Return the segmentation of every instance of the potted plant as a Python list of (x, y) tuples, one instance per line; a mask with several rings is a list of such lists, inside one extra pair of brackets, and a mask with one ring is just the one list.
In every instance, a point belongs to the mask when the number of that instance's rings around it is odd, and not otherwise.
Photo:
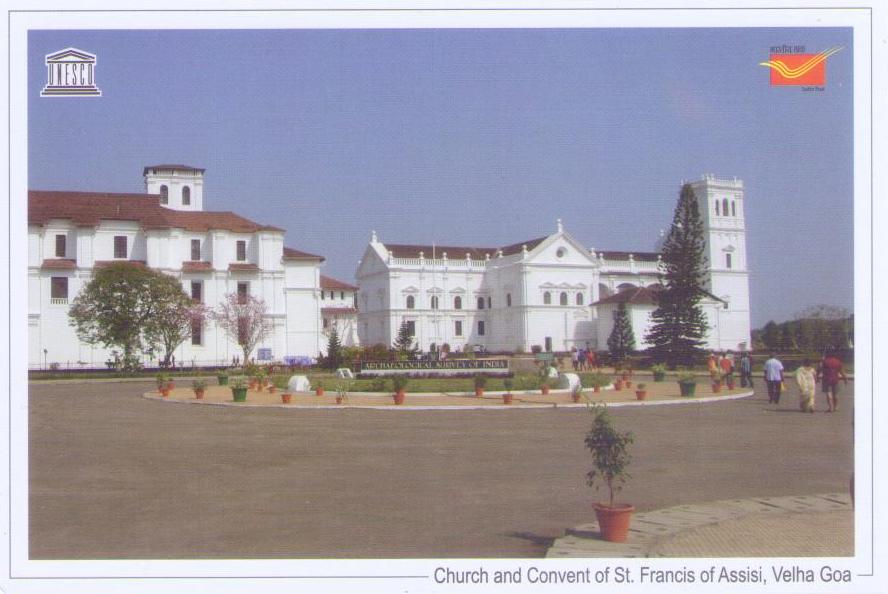
[(324, 383), (320, 380), (318, 380), (315, 387), (315, 392), (317, 396), (324, 396), (325, 392)]
[(480, 374), (476, 374), (473, 379), (474, 388), (476, 397), (482, 397), (484, 392), (485, 387), (487, 382), (487, 377)]
[(607, 487), (609, 494), (608, 503), (597, 502), (594, 507), (603, 539), (612, 542), (625, 542), (634, 506), (627, 504), (614, 504), (614, 492), (619, 491), (630, 476), (626, 471), (631, 459), (627, 447), (633, 443), (635, 437), (629, 432), (619, 432), (613, 425), (605, 406), (596, 406), (592, 408), (593, 418), (592, 426), (585, 438), (585, 445), (593, 455), (593, 468), (587, 475), (588, 484), (598, 489), (601, 482)]
[(572, 388), (571, 393), (572, 402), (576, 403), (580, 402), (580, 401), (583, 396), (582, 390), (582, 386), (578, 384)]
[(400, 374), (394, 376), (392, 379), (393, 387), (395, 392), (393, 396), (395, 406), (396, 405), (401, 405), (404, 403), (406, 392), (406, 388), (409, 382), (408, 376)]
[(218, 371), (216, 375), (218, 383), (221, 386), (228, 385), (229, 374), (226, 370)]
[(550, 365), (545, 361), (541, 363), (540, 374), (540, 387), (542, 395), (548, 395), (550, 391), (550, 377), (549, 373)]
[(722, 378), (721, 373), (717, 370), (712, 370), (710, 373), (712, 385), (712, 391), (715, 393), (719, 393), (721, 390), (722, 382)]
[(653, 374), (653, 382), (661, 382), (665, 380), (666, 370), (666, 366), (663, 364), (654, 364), (651, 369)]
[(595, 372), (587, 376), (587, 381), (592, 388), (595, 393), (600, 393), (602, 387), (608, 384), (608, 378), (601, 373)]
[(691, 371), (687, 370), (683, 370), (678, 373), (677, 379), (680, 389), (681, 396), (690, 397), (694, 396), (697, 383), (695, 374)]
[(637, 400), (641, 401), (646, 399), (647, 395), (646, 384), (642, 383), (638, 383), (636, 389), (636, 396)]
[(247, 394), (247, 385), (245, 380), (241, 377), (235, 377), (230, 381), (229, 386), (232, 392), (234, 402), (245, 402)]
[(281, 399), (283, 404), (291, 404), (292, 395), (288, 390), (288, 383), (286, 377), (280, 377), (273, 380), (276, 386), (281, 392)]
[(256, 375), (256, 382), (258, 391), (262, 391), (267, 382), (267, 374), (264, 370), (260, 369)]
[(337, 396), (336, 394), (335, 401), (338, 406), (339, 405), (343, 404), (347, 398), (349, 385), (346, 383), (340, 383), (336, 385)]
[(163, 373), (161, 373), (156, 375), (156, 383), (158, 392), (164, 397), (168, 397), (170, 390), (170, 383), (169, 376)]
[(197, 379), (192, 382), (192, 386), (196, 399), (203, 399), (207, 385), (206, 381), (202, 379)]
[(621, 391), (623, 387), (623, 383), (622, 379), (618, 378), (613, 381), (614, 391)]
[(508, 405), (512, 404), (513, 399), (513, 395), (511, 394), (511, 390), (513, 386), (513, 379), (508, 377), (503, 379), (503, 384), (505, 391), (502, 396), (503, 404)]

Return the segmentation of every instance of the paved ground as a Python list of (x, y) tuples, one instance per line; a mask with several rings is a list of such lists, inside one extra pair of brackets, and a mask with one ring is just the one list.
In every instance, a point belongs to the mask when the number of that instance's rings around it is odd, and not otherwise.
[[(104, 383), (97, 391), (94, 384), (30, 386), (30, 533), (32, 558), (460, 557), (540, 557), (567, 528), (587, 523), (594, 517), (589, 503), (597, 496), (583, 481), (590, 462), (582, 440), (590, 419), (583, 410), (455, 411), (300, 410), (171, 405), (141, 398), (152, 383)], [(852, 458), (852, 399), (846, 396), (838, 413), (798, 414), (794, 397), (775, 408), (759, 390), (757, 398), (705, 404), (614, 409), (616, 423), (635, 432), (633, 479), (620, 495), (643, 512), (674, 506), (734, 498), (845, 492)]]
[(556, 539), (546, 556), (554, 558), (576, 557), (587, 558), (614, 557), (811, 557), (854, 556), (854, 534), (852, 502), (849, 493), (722, 500), (701, 504), (683, 505), (633, 515), (627, 540), (623, 544), (603, 541), (596, 521), (569, 529), (564, 537)]

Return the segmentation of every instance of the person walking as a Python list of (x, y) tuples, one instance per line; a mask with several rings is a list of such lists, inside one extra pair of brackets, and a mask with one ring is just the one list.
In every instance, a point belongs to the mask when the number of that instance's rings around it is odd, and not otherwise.
[(837, 411), (837, 400), (838, 386), (839, 378), (844, 381), (845, 386), (847, 386), (848, 381), (843, 369), (843, 364), (840, 358), (836, 354), (827, 353), (824, 357), (820, 365), (819, 373), (822, 383), (822, 389), (827, 398), (828, 413)]
[(596, 354), (592, 349), (587, 347), (586, 352), (586, 362), (587, 370), (592, 371), (597, 367), (597, 358)]
[(774, 354), (770, 354), (768, 359), (764, 365), (764, 379), (767, 385), (769, 398), (769, 403), (775, 404), (779, 404), (783, 381), (784, 381), (784, 367)]
[(707, 364), (708, 372), (711, 377), (715, 374), (713, 373), (718, 373), (719, 370), (717, 354), (714, 352), (710, 354)]
[(746, 387), (747, 385), (753, 389), (752, 367), (751, 360), (747, 352), (742, 352), (739, 364), (739, 368), (741, 387)]
[(734, 378), (733, 380), (734, 365), (732, 359), (728, 357), (728, 353), (723, 353), (719, 363), (719, 365), (721, 376), (726, 384), (727, 384), (729, 389), (733, 386)]
[(579, 359), (579, 355), (578, 351), (576, 347), (572, 347), (571, 352), (572, 366), (575, 373), (579, 370), (578, 363)]
[(813, 413), (815, 409), (814, 404), (816, 385), (816, 372), (809, 359), (804, 359), (802, 363), (797, 369), (795, 373), (795, 378), (800, 391), (800, 400), (799, 404), (801, 412), (808, 412)]

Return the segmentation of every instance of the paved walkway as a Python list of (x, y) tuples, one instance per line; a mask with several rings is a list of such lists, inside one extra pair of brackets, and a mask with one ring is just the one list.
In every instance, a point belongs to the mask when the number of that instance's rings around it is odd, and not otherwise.
[(601, 540), (597, 521), (569, 529), (564, 537), (556, 539), (546, 555), (551, 558), (572, 557), (596, 558), (609, 557), (808, 557), (854, 556), (853, 513), (849, 494), (838, 493), (804, 496), (766, 497), (717, 501), (705, 504), (677, 506), (633, 515), (629, 538), (626, 543), (612, 543)]

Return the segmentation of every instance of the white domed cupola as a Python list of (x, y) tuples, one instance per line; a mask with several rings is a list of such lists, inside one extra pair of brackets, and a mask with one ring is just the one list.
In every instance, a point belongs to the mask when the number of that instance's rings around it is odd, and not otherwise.
[(161, 196), (161, 205), (174, 210), (189, 211), (203, 211), (203, 176), (205, 169), (178, 164), (163, 164), (146, 166), (143, 171), (145, 182), (146, 192), (150, 194), (157, 194)]

